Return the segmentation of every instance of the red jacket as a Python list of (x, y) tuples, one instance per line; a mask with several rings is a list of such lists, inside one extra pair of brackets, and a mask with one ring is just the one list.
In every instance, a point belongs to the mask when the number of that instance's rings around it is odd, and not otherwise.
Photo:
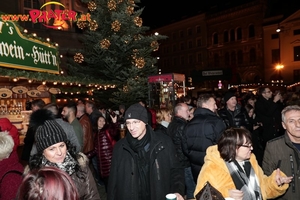
[(98, 160), (98, 166), (99, 174), (100, 174), (102, 178), (109, 177), (111, 162), (112, 156), (113, 146), (107, 134), (109, 134), (111, 139), (116, 140), (118, 137), (119, 132), (118, 125), (117, 123), (114, 124), (106, 125), (96, 133), (94, 140), (94, 150), (88, 153), (87, 155), (89, 158), (94, 156), (95, 155), (97, 156)]
[[(6, 159), (1, 160), (0, 163), (0, 179), (2, 179), (1, 185), (0, 188), (0, 193), (1, 197), (0, 199), (7, 200), (15, 199), (18, 189), (22, 181), (23, 166), (19, 162), (19, 160), (18, 155), (16, 151), (12, 151), (11, 155)], [(13, 170), (20, 172), (21, 173), (11, 172), (5, 175), (6, 172), (10, 171)], [(2, 176), (6, 175), (5, 176), (5, 177)]]

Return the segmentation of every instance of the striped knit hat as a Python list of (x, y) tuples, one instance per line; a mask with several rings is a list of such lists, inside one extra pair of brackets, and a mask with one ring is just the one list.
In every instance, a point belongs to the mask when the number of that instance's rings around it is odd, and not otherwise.
[(54, 120), (46, 120), (44, 123), (37, 128), (35, 138), (37, 150), (39, 152), (41, 152), (48, 147), (60, 142), (64, 142), (68, 139), (67, 138), (66, 134), (60, 125)]

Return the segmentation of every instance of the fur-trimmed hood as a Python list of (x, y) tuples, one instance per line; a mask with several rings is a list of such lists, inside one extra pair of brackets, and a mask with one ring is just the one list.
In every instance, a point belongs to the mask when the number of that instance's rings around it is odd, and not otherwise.
[(30, 127), (35, 129), (39, 126), (43, 124), (47, 120), (54, 120), (55, 118), (54, 114), (49, 110), (45, 109), (39, 109), (32, 113), (30, 117), (29, 124)]

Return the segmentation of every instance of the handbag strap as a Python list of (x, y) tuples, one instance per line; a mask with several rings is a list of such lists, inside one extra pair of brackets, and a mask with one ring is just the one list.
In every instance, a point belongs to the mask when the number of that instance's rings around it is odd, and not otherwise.
[(12, 170), (8, 171), (4, 174), (0, 180), (0, 186), (2, 182), (2, 181), (5, 177), (6, 175), (10, 173), (14, 173), (18, 174), (22, 176), (23, 174), (23, 173), (17, 170)]

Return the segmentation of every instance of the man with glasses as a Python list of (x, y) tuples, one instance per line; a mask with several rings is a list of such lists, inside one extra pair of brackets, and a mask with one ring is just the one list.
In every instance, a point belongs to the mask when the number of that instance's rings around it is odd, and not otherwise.
[(114, 147), (108, 185), (107, 199), (111, 200), (124, 199), (141, 199), (145, 200), (158, 199), (165, 199), (166, 194), (171, 193), (175, 193), (177, 197), (177, 200), (183, 200), (184, 188), (184, 177), (183, 170), (176, 156), (175, 148), (171, 140), (167, 135), (155, 133), (148, 124), (148, 116), (146, 108), (137, 103), (132, 105), (126, 110), (124, 118), (127, 131), (126, 137), (118, 141)]
[(294, 176), (286, 193), (278, 198), (276, 199), (286, 199), (293, 200), (300, 199), (300, 171), (299, 173), (300, 165), (300, 107), (297, 105), (286, 106), (282, 111), (282, 124), (285, 130), (285, 134), (268, 142), (267, 143), (264, 155), (262, 166), (265, 174), (267, 175), (271, 174), (274, 169), (278, 168), (282, 171), (288, 176)]
[(255, 104), (255, 108), (256, 120), (260, 122), (262, 122), (263, 127), (263, 131), (262, 136), (264, 141), (263, 146), (264, 147), (266, 142), (272, 139), (281, 135), (282, 135), (283, 129), (281, 123), (281, 117), (280, 112), (281, 114), (282, 106), (280, 100), (282, 97), (280, 93), (279, 92), (273, 97), (272, 92), (269, 87), (261, 87), (258, 91), (259, 96)]

